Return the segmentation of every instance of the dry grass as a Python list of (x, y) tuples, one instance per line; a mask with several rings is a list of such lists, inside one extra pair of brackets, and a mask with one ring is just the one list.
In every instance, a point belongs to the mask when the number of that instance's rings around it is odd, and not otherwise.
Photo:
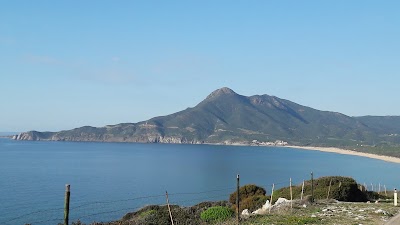
[(294, 208), (290, 210), (290, 206), (283, 207), (277, 210), (272, 211), (271, 214), (260, 216), (253, 216), (247, 219), (244, 219), (241, 224), (247, 224), (245, 225), (256, 224), (283, 225), (324, 224), (325, 225), (384, 225), (391, 217), (400, 212), (400, 207), (395, 207), (390, 203), (357, 203), (337, 202), (319, 201), (319, 202), (309, 205), (305, 208), (299, 204), (295, 204)]

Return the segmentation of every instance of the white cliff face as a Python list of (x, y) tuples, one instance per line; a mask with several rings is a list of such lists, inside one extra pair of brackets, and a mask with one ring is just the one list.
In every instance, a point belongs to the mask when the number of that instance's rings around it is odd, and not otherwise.
[(67, 136), (57, 133), (44, 137), (39, 135), (34, 132), (25, 132), (19, 134), (12, 137), (13, 140), (26, 140), (30, 141), (34, 140), (51, 141), (87, 141), (110, 142), (128, 142), (151, 143), (161, 143), (184, 144), (201, 144), (204, 142), (197, 140), (188, 140), (184, 138), (177, 136), (162, 136), (158, 134), (145, 135), (137, 136), (115, 136), (107, 134), (102, 136), (86, 133), (81, 133), (80, 135), (72, 136)]
[(17, 135), (15, 135), (11, 138), (14, 140), (37, 140), (33, 138), (35, 137), (34, 136), (26, 132), (22, 133), (21, 133)]

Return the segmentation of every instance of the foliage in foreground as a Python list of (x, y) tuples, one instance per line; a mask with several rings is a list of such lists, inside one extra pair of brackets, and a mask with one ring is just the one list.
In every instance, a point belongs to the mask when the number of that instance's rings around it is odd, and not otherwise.
[(229, 218), (233, 216), (234, 213), (232, 209), (227, 207), (219, 206), (214, 206), (216, 207), (211, 207), (201, 213), (201, 219), (207, 222), (217, 222), (224, 221)]

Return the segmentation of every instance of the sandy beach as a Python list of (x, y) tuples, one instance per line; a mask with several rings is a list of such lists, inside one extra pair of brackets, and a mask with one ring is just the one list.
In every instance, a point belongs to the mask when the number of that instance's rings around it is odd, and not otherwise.
[(400, 163), (400, 158), (388, 156), (379, 155), (368, 153), (359, 152), (355, 151), (348, 150), (332, 147), (314, 147), (294, 146), (285, 146), (285, 147), (301, 149), (308, 150), (318, 151), (335, 153), (340, 154), (353, 155), (358, 156), (371, 158), (385, 161), (390, 162), (396, 163)]

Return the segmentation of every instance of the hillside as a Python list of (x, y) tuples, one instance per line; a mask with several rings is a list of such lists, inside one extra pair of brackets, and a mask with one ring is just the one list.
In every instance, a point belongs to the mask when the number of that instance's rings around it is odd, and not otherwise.
[(173, 143), (217, 143), (221, 144), (244, 143), (249, 143), (253, 140), (260, 142), (274, 142), (279, 139), (294, 145), (339, 146), (376, 145), (382, 143), (396, 147), (400, 142), (400, 128), (396, 125), (400, 123), (400, 117), (351, 117), (335, 112), (322, 111), (300, 105), (290, 101), (273, 96), (265, 95), (243, 96), (226, 87), (214, 91), (196, 106), (170, 115), (157, 117), (137, 123), (126, 123), (95, 128), (88, 126), (57, 132), (46, 132), (30, 131), (14, 136), (15, 140), (84, 141), (115, 142)]

